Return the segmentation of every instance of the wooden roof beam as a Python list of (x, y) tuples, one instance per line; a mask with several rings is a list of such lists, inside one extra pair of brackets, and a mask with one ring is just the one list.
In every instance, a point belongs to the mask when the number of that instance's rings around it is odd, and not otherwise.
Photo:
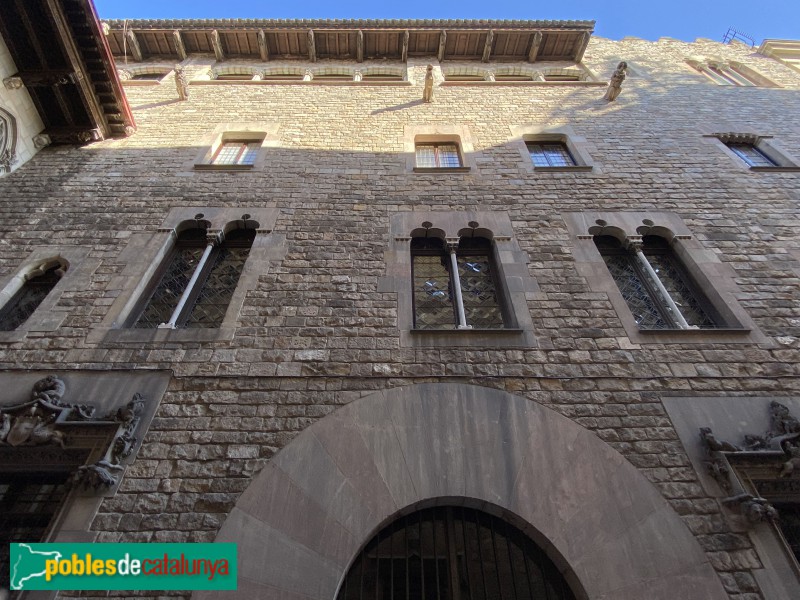
[(184, 42), (182, 37), (181, 30), (177, 29), (173, 31), (173, 35), (177, 54), (178, 58), (182, 61), (186, 60), (188, 56), (186, 50)]
[(542, 42), (542, 33), (539, 31), (535, 31), (533, 35), (532, 45), (529, 51), (528, 58), (529, 63), (535, 62)]
[(438, 61), (440, 62), (444, 61), (446, 44), (447, 35), (445, 30), (441, 30), (440, 34), (439, 45), (437, 56)]
[(485, 44), (482, 57), (482, 62), (486, 63), (489, 62), (491, 53), (492, 45), (494, 34), (493, 30), (489, 30), (486, 36)]
[(257, 33), (258, 44), (261, 61), (265, 62), (269, 61), (269, 51), (265, 32), (263, 29), (259, 29)]
[(143, 55), (137, 38), (135, 33), (132, 29), (128, 29), (126, 33), (126, 40), (127, 46), (130, 51), (134, 61), (139, 62), (143, 61)]
[(309, 58), (310, 62), (316, 62), (317, 59), (315, 45), (315, 39), (313, 29), (309, 29), (307, 33), (308, 39), (308, 50)]
[(215, 29), (210, 32), (211, 38), (211, 44), (214, 51), (215, 55), (217, 61), (224, 61), (225, 59), (220, 35), (218, 30)]
[(575, 58), (575, 62), (581, 62), (590, 39), (591, 35), (589, 32), (583, 32), (581, 35), (577, 46), (578, 50)]
[(358, 30), (357, 33), (356, 43), (357, 47), (356, 58), (358, 63), (363, 62), (364, 58), (364, 35), (363, 30)]
[(401, 53), (401, 62), (407, 62), (408, 56), (408, 52), (410, 35), (409, 30), (405, 30), (403, 34)]

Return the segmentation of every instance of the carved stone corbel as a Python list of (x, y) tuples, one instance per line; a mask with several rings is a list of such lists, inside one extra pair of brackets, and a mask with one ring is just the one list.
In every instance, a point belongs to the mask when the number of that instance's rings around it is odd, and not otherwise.
[(52, 141), (49, 135), (45, 134), (38, 134), (32, 138), (33, 144), (36, 149), (40, 150), (50, 145)]
[(763, 522), (773, 522), (779, 519), (778, 511), (765, 499), (744, 492), (739, 494), (722, 499), (722, 503), (727, 506), (732, 507), (747, 520), (747, 522), (753, 525)]
[(3, 79), (3, 83), (6, 89), (11, 90), (21, 89), (24, 84), (22, 78), (18, 76), (11, 76)]

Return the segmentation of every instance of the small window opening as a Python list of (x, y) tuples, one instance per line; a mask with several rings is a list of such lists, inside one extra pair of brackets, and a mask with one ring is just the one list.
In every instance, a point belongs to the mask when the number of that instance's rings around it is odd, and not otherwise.
[(453, 143), (427, 143), (423, 144), (416, 144), (416, 166), (419, 168), (457, 168), (462, 166), (458, 145)]
[(261, 143), (248, 140), (227, 140), (221, 143), (211, 160), (211, 164), (220, 165), (254, 165)]
[(726, 143), (727, 147), (743, 160), (747, 164), (751, 167), (773, 167), (778, 165), (754, 145), (749, 143)]
[(65, 270), (61, 264), (56, 264), (40, 274), (29, 278), (4, 307), (0, 308), (0, 331), (13, 331), (21, 325), (30, 317), (59, 281), (64, 274)]
[(563, 167), (576, 166), (575, 160), (564, 143), (560, 142), (527, 142), (526, 145), (530, 154), (531, 159), (535, 167)]

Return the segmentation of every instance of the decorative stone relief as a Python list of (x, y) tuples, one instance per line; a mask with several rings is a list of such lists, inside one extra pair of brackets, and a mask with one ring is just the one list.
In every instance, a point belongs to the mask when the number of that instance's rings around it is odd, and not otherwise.
[(40, 150), (50, 145), (52, 141), (49, 135), (45, 134), (38, 134), (32, 138), (35, 147)]
[(7, 173), (11, 171), (11, 166), (17, 162), (16, 149), (17, 129), (16, 118), (7, 110), (0, 108), (0, 173), (4, 172)]
[(790, 414), (788, 407), (774, 400), (769, 404), (770, 428), (763, 434), (746, 434), (740, 445), (718, 440), (709, 427), (700, 428), (700, 438), (708, 457), (706, 466), (710, 474), (730, 496), (722, 499), (722, 503), (736, 510), (751, 524), (778, 519), (778, 513), (768, 500), (748, 492), (730, 462), (746, 466), (753, 465), (769, 474), (766, 478), (769, 488), (774, 491), (789, 490), (800, 478), (800, 420)]
[(85, 404), (66, 403), (62, 399), (66, 391), (65, 382), (54, 375), (50, 375), (34, 383), (29, 401), (0, 408), (0, 446), (21, 447), (55, 445), (64, 449), (69, 448), (71, 440), (65, 430), (69, 426), (72, 436), (80, 436), (80, 428), (75, 429), (74, 425), (86, 425), (90, 427), (100, 424), (117, 425), (117, 430), (103, 457), (95, 463), (79, 467), (73, 478), (73, 484), (97, 491), (110, 488), (118, 483), (116, 472), (124, 471), (122, 461), (131, 455), (138, 441), (135, 434), (144, 411), (145, 399), (137, 392), (129, 403), (102, 417), (95, 416), (96, 407)]

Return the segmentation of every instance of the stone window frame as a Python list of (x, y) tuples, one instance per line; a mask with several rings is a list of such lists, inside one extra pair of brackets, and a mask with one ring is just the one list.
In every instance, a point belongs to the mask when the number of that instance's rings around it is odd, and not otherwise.
[[(494, 65), (482, 66), (460, 64), (441, 66), (443, 80), (441, 86), (520, 85), (599, 85), (604, 86), (607, 82), (600, 82), (590, 70), (581, 63), (570, 63), (569, 66), (557, 65), (550, 66), (525, 64), (517, 65), (498, 64)], [(516, 75), (530, 77), (530, 81), (496, 81), (496, 75)], [(546, 78), (552, 75), (568, 75), (578, 77), (573, 81), (553, 81)], [(466, 76), (480, 78), (476, 80), (460, 80), (447, 79), (455, 76)]]
[[(716, 254), (705, 248), (692, 234), (677, 214), (665, 212), (585, 211), (566, 213), (562, 215), (574, 244), (575, 267), (579, 275), (585, 278), (592, 292), (606, 294), (631, 342), (639, 344), (654, 343), (770, 343), (769, 338), (763, 334), (739, 303), (737, 297), (741, 292), (735, 282), (735, 274), (730, 266), (720, 261)], [(640, 330), (628, 306), (594, 242), (594, 236), (588, 230), (598, 226), (598, 221), (605, 222), (608, 231), (631, 240), (641, 239), (643, 226), (671, 242), (674, 253), (696, 286), (704, 291), (706, 298), (726, 326), (713, 329)]]
[[(416, 210), (391, 216), (388, 248), (385, 253), (386, 275), (380, 279), (379, 292), (397, 293), (398, 323), (401, 347), (541, 347), (547, 344), (536, 337), (528, 303), (529, 299), (537, 298), (540, 293), (539, 287), (527, 268), (530, 260), (515, 239), (512, 224), (507, 212), (469, 211)], [(509, 321), (509, 327), (501, 329), (414, 329), (412, 274), (411, 232), (422, 227), (426, 221), (431, 223), (431, 227), (442, 230), (446, 240), (458, 241), (460, 231), (471, 228), (470, 223), (475, 222), (480, 230), (491, 232), (499, 296), (503, 310)]]
[[(739, 132), (717, 132), (702, 136), (726, 153), (738, 168), (745, 171), (762, 172), (795, 172), (800, 171), (800, 161), (774, 141), (774, 135), (761, 135), (753, 133)], [(727, 146), (730, 143), (750, 144), (775, 164), (771, 166), (751, 166)]]
[[(420, 174), (478, 173), (476, 157), (472, 137), (467, 126), (461, 125), (424, 125), (404, 126), (403, 147), (405, 159), (406, 172)], [(453, 168), (428, 168), (416, 166), (416, 147), (418, 143), (422, 144), (433, 143), (455, 143), (458, 148), (462, 166)]]
[(69, 315), (72, 307), (59, 307), (58, 303), (65, 292), (79, 292), (90, 288), (91, 272), (95, 269), (87, 262), (88, 249), (72, 246), (42, 246), (33, 250), (13, 273), (0, 279), (0, 306), (5, 306), (23, 286), (27, 276), (45, 265), (52, 266), (59, 262), (67, 271), (25, 322), (12, 331), (0, 331), (0, 342), (15, 342), (23, 339), (31, 332), (49, 332), (57, 330)]
[[(236, 84), (248, 81), (256, 81), (261, 79), (263, 70), (256, 66), (248, 65), (229, 64), (227, 65), (221, 65), (212, 67), (208, 72), (209, 80), (225, 84)], [(220, 80), (219, 77), (228, 75), (251, 75), (251, 80)]]
[[(522, 165), (525, 170), (531, 172), (602, 172), (599, 164), (595, 162), (589, 151), (589, 144), (585, 137), (578, 135), (572, 126), (564, 124), (556, 125), (529, 125), (509, 126), (512, 139), (509, 144), (518, 150), (522, 159)], [(534, 165), (527, 147), (527, 142), (558, 142), (564, 144), (571, 154), (576, 164), (569, 166), (548, 167)]]
[(721, 86), (742, 87), (760, 87), (775, 88), (779, 86), (747, 65), (736, 61), (730, 61), (712, 57), (695, 57), (686, 58), (686, 63), (695, 71), (703, 75), (708, 79)]
[[(128, 245), (120, 254), (116, 262), (124, 266), (119, 275), (111, 283), (119, 293), (100, 325), (92, 330), (86, 339), (94, 343), (109, 342), (135, 343), (152, 342), (196, 342), (232, 340), (247, 293), (256, 287), (259, 275), (265, 272), (285, 254), (284, 236), (273, 233), (279, 213), (278, 208), (259, 208), (242, 206), (231, 208), (194, 206), (172, 208), (157, 231), (133, 234)], [(143, 296), (151, 289), (152, 283), (174, 247), (178, 228), (188, 221), (193, 221), (199, 213), (207, 223), (209, 235), (230, 230), (242, 221), (243, 214), (249, 214), (248, 220), (257, 222), (256, 235), (234, 293), (229, 304), (222, 324), (219, 328), (163, 329), (135, 329), (128, 326), (133, 314), (141, 304)]]
[[(265, 168), (268, 148), (279, 146), (279, 126), (275, 123), (245, 123), (230, 122), (219, 124), (215, 129), (204, 137), (200, 144), (200, 149), (191, 163), (186, 165), (186, 170), (203, 171), (258, 171)], [(254, 142), (261, 142), (257, 157), (252, 164), (232, 165), (214, 164), (213, 160), (222, 144), (231, 141)]]
[[(138, 65), (126, 65), (118, 68), (117, 71), (121, 81), (127, 86), (146, 86), (159, 85), (165, 82), (174, 73), (175, 65), (155, 64), (142, 64)], [(161, 74), (161, 79), (145, 80), (135, 80), (134, 77), (141, 74)]]

